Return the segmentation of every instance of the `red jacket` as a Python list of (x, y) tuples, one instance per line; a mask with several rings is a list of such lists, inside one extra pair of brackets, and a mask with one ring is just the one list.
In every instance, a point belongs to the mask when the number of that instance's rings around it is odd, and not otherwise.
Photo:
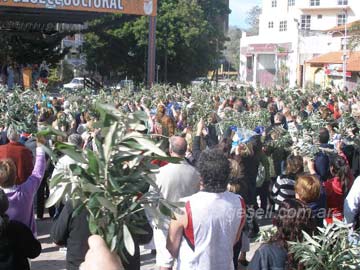
[[(330, 179), (323, 183), (324, 188), (326, 193), (326, 198), (328, 214), (328, 218), (326, 218), (326, 220), (328, 224), (332, 223), (334, 217), (340, 220), (343, 220), (343, 215), (344, 195), (342, 189), (340, 179), (337, 177), (335, 177)], [(349, 189), (351, 188), (353, 181), (353, 177), (349, 177), (351, 178), (351, 180), (349, 184)]]
[(27, 178), (31, 175), (33, 168), (33, 159), (31, 151), (20, 143), (16, 142), (10, 142), (7, 144), (0, 146), (0, 159), (4, 159), (9, 158), (14, 161), (17, 168), (17, 179), (15, 180), (15, 184), (18, 185), (26, 181)]

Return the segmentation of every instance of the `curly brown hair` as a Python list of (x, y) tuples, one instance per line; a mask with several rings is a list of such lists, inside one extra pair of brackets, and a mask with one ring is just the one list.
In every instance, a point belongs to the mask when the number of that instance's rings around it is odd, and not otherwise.
[(3, 159), (1, 160), (0, 161), (0, 187), (4, 188), (8, 188), (13, 186), (15, 183), (15, 182), (17, 175), (17, 171), (16, 166), (13, 160), (9, 159)]

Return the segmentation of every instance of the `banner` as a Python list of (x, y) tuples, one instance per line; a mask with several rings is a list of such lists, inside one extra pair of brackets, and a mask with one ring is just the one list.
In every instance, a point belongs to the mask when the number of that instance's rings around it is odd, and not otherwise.
[(104, 13), (121, 13), (128, 14), (141, 15), (156, 16), (157, 8), (157, 0), (0, 0), (0, 6), (8, 7), (29, 8), (42, 8), (58, 10), (77, 11), (99, 12)]

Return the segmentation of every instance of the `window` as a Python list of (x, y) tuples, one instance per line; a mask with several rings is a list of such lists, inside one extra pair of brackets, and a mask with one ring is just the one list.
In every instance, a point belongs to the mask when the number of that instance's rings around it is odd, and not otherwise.
[(338, 0), (338, 5), (348, 5), (348, 0)]
[(288, 6), (295, 6), (295, 0), (288, 0)]
[(310, 6), (320, 6), (320, 0), (310, 0)]
[(287, 21), (280, 21), (280, 25), (279, 30), (280, 32), (284, 32), (287, 31)]
[(277, 7), (277, 0), (272, 0), (272, 7)]
[(318, 20), (319, 19), (322, 19), (322, 15), (320, 14), (321, 15), (317, 15)]
[(310, 30), (311, 26), (311, 15), (302, 15), (301, 18), (301, 25), (300, 25), (302, 30)]
[(268, 28), (273, 28), (274, 26), (273, 20), (272, 22), (271, 20), (268, 24)]
[(345, 24), (347, 20), (346, 15), (347, 14), (338, 14), (337, 17), (337, 26), (340, 26)]

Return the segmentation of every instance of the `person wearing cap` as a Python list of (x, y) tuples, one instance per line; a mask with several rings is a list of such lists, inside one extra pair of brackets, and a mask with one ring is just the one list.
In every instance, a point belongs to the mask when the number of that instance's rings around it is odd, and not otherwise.
[(0, 159), (11, 159), (15, 163), (17, 171), (16, 170), (15, 185), (19, 185), (26, 181), (32, 173), (33, 167), (33, 159), (32, 152), (26, 147), (19, 142), (19, 135), (14, 127), (10, 126), (7, 130), (7, 137), (10, 143), (0, 146)]
[(7, 270), (30, 270), (28, 258), (32, 259), (38, 257), (41, 252), (41, 244), (33, 235), (29, 228), (20, 222), (9, 219), (9, 217), (6, 213), (9, 207), (9, 202), (7, 196), (4, 191), (0, 188), (0, 269)]

